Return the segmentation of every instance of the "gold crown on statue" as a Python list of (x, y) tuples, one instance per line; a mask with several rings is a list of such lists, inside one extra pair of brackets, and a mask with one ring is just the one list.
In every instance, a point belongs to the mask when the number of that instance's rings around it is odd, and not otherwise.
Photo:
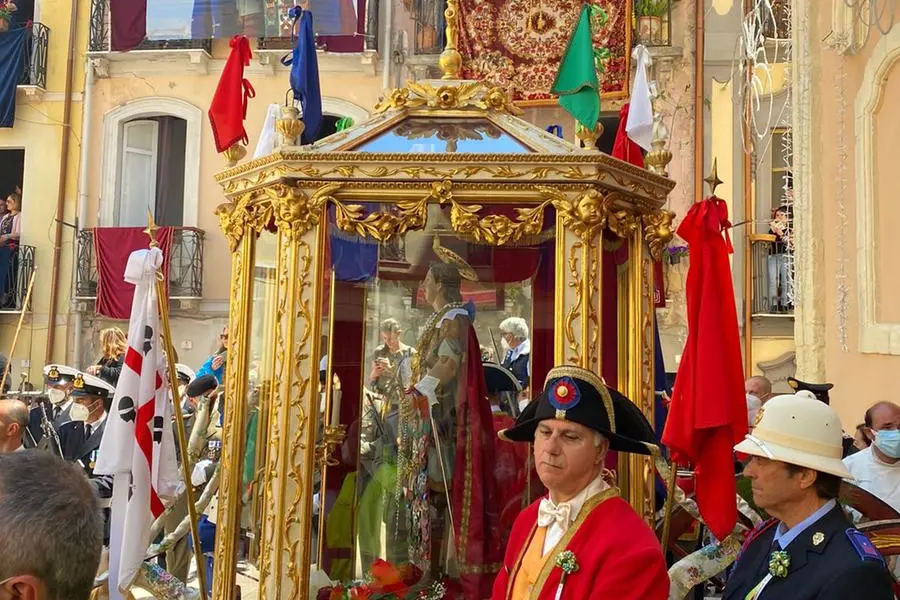
[(73, 387), (77, 389), (83, 389), (84, 387), (84, 381), (81, 373), (80, 373), (78, 374), (77, 374), (73, 384)]
[(457, 268), (459, 273), (462, 278), (476, 283), (479, 279), (473, 268), (459, 255), (451, 250), (440, 245), (439, 237), (436, 235), (433, 241), (433, 250), (436, 255), (443, 263), (452, 265)]

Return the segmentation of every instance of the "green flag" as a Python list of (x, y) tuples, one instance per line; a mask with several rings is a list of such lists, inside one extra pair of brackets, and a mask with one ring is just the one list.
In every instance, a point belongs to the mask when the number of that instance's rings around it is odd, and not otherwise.
[(550, 91), (559, 95), (559, 104), (589, 131), (593, 131), (599, 118), (600, 108), (599, 86), (596, 71), (590, 18), (591, 14), (590, 7), (584, 3), (580, 16), (559, 67), (556, 79)]

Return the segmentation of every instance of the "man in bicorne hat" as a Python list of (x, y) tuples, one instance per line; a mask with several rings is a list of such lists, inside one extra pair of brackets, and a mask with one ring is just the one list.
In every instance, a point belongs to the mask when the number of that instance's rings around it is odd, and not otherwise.
[(841, 459), (841, 423), (833, 410), (808, 391), (773, 397), (761, 408), (755, 428), (734, 450), (752, 456), (743, 471), (751, 482), (754, 503), (773, 517), (761, 524), (748, 535), (723, 594), (723, 600), (841, 600), (855, 598), (870, 600), (890, 600), (894, 597), (884, 559), (864, 534), (852, 527), (838, 501), (842, 478), (851, 478)]
[(631, 600), (667, 600), (669, 591), (669, 581), (661, 546), (652, 530), (602, 477), (607, 450), (648, 454), (655, 439), (652, 428), (637, 407), (615, 390), (607, 388), (598, 376), (582, 368), (563, 366), (552, 369), (547, 376), (543, 393), (522, 412), (514, 427), (501, 433), (503, 439), (522, 443), (533, 442), (537, 474), (550, 493), (524, 510), (515, 521), (501, 570), (494, 584), (492, 600), (573, 600), (602, 599)]

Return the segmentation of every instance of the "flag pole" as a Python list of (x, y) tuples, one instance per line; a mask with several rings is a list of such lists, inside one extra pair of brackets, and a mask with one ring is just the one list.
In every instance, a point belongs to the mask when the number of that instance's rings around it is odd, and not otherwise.
[[(158, 274), (156, 281), (157, 295), (159, 311), (162, 323), (162, 338), (164, 342), (170, 385), (172, 392), (175, 416), (177, 440), (180, 452), (182, 468), (185, 485), (185, 493), (193, 545), (194, 555), (197, 567), (197, 575), (201, 600), (207, 600), (206, 572), (198, 532), (198, 518), (191, 478), (187, 442), (181, 406), (181, 398), (177, 385), (171, 385), (171, 381), (177, 373), (174, 356), (174, 349), (172, 345), (165, 281)], [(158, 227), (155, 223), (152, 215), (148, 209), (148, 226), (145, 232), (149, 236), (151, 248), (160, 246), (155, 238)]]
[(17, 326), (2, 376), (0, 380), (0, 395), (2, 395), (11, 366), (12, 357), (15, 350), (23, 323), (26, 311), (29, 304), (37, 268), (35, 268), (32, 272), (22, 306)]

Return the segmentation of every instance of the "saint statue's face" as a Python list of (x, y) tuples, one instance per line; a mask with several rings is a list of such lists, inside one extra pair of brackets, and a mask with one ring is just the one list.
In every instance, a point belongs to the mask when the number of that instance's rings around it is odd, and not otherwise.
[(426, 302), (429, 304), (433, 304), (438, 295), (440, 288), (440, 284), (437, 283), (431, 270), (430, 269), (422, 283), (422, 286)]
[(567, 501), (584, 489), (602, 470), (604, 457), (609, 444), (605, 439), (597, 446), (598, 435), (592, 430), (578, 423), (563, 420), (549, 419), (539, 422), (535, 435), (534, 454), (537, 473), (542, 482), (549, 490), (554, 501)]

